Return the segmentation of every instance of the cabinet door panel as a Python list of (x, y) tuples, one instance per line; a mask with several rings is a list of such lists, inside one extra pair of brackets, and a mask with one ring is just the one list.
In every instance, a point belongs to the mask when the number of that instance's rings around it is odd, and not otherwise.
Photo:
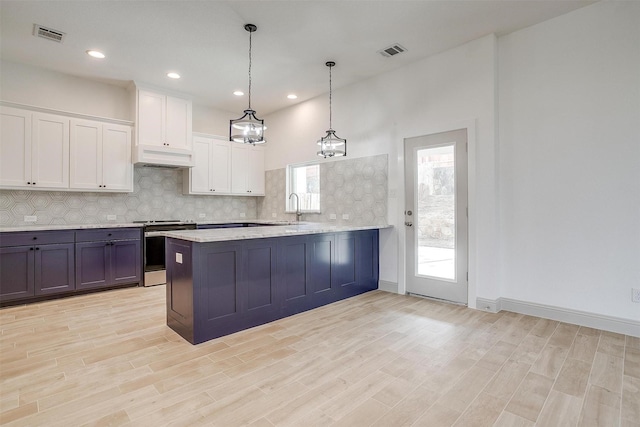
[(35, 262), (34, 247), (20, 246), (18, 247), (10, 247), (0, 248), (0, 301), (8, 301), (33, 296), (34, 294), (34, 260)]
[(344, 287), (356, 284), (356, 258), (355, 260), (356, 245), (355, 236), (350, 233), (336, 234), (336, 262), (333, 277), (334, 285), (338, 287)]
[(249, 151), (249, 159), (248, 182), (248, 188), (252, 195), (264, 195), (265, 191), (265, 182), (264, 149), (263, 147), (251, 147)]
[(102, 182), (105, 190), (133, 191), (133, 168), (131, 156), (131, 130), (129, 127), (112, 124), (104, 124), (102, 128)]
[(279, 258), (280, 266), (279, 270), (280, 276), (280, 281), (284, 295), (284, 301), (288, 302), (297, 299), (304, 299), (308, 294), (307, 285), (306, 263), (307, 253), (307, 245), (303, 239), (289, 239), (282, 242), (279, 248), (280, 254)]
[(32, 129), (31, 120), (31, 113), (24, 111), (7, 107), (0, 107), (0, 186), (28, 186), (27, 182), (31, 182), (31, 164), (32, 158), (31, 133)]
[(357, 281), (359, 285), (369, 289), (377, 289), (378, 285), (379, 271), (378, 256), (379, 258), (378, 237), (378, 231), (376, 230), (358, 232), (358, 237), (356, 241), (357, 247), (356, 251), (357, 255), (356, 264)]
[(231, 185), (232, 193), (247, 195), (248, 193), (248, 177), (249, 145), (237, 144), (232, 144), (231, 169)]
[(165, 114), (165, 96), (151, 92), (140, 90), (138, 93), (138, 120), (136, 124), (138, 128), (137, 133), (139, 140), (135, 143), (145, 145), (152, 145), (163, 146), (165, 142), (164, 128)]
[(96, 122), (72, 119), (70, 126), (70, 188), (87, 189), (97, 191), (102, 183), (102, 142), (101, 124)]
[(200, 137), (194, 137), (193, 143), (195, 166), (189, 170), (191, 182), (191, 192), (207, 194), (211, 193), (211, 172), (212, 145), (209, 139)]
[(90, 289), (107, 286), (109, 285), (109, 268), (110, 262), (109, 258), (110, 252), (108, 242), (103, 242), (79, 243), (76, 244), (76, 289)]
[(261, 311), (273, 309), (276, 298), (275, 259), (275, 246), (270, 244), (247, 248), (247, 264), (246, 268), (247, 274), (246, 280), (247, 284), (247, 309), (249, 312), (261, 310)]
[(211, 164), (211, 184), (216, 193), (227, 193), (231, 192), (231, 147), (229, 141), (219, 141), (215, 140), (213, 143), (212, 159)]
[(69, 188), (69, 119), (61, 116), (38, 113), (33, 113), (32, 126), (32, 178), (35, 187), (58, 188)]
[(73, 291), (75, 287), (74, 260), (74, 243), (67, 244), (47, 245), (36, 245), (35, 249), (35, 295), (45, 295)]
[(166, 99), (166, 141), (170, 147), (177, 148), (187, 149), (191, 148), (191, 122), (192, 118), (191, 109), (191, 101), (184, 99), (167, 96)]
[(111, 283), (115, 285), (119, 284), (140, 282), (141, 278), (141, 244), (140, 240), (132, 240), (128, 241), (115, 241), (111, 246), (111, 260), (112, 278)]
[(239, 265), (241, 252), (238, 250), (230, 250), (219, 252), (211, 252), (202, 254), (204, 270), (203, 274), (204, 277), (203, 286), (200, 290), (200, 296), (206, 305), (207, 309), (206, 321), (230, 317), (240, 313), (240, 307), (238, 291), (239, 285)]
[(309, 264), (309, 277), (310, 289), (312, 293), (316, 294), (328, 292), (332, 291), (331, 270), (331, 264), (333, 256), (332, 250), (333, 240), (331, 237), (320, 236), (322, 237), (311, 237), (308, 266)]

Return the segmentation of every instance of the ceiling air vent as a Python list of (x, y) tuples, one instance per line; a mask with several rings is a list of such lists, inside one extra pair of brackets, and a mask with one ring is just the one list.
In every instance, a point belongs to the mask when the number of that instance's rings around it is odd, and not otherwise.
[(406, 48), (403, 47), (399, 44), (394, 44), (377, 52), (381, 54), (381, 55), (385, 57), (389, 57), (402, 53), (406, 51)]
[(36, 24), (34, 24), (34, 33), (33, 31), (34, 36), (40, 37), (49, 40), (59, 43), (63, 43), (66, 33)]

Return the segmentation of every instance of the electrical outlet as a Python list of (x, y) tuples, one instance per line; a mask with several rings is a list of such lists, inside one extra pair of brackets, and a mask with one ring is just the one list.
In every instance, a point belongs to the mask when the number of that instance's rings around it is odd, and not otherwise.
[(640, 288), (632, 288), (632, 301), (636, 303), (640, 303)]
[(334, 213), (333, 213), (329, 215), (330, 220), (335, 220), (337, 219), (337, 215)]
[(37, 222), (37, 216), (35, 215), (31, 215), (33, 216), (24, 216), (24, 222)]
[(117, 216), (111, 214), (106, 216), (107, 221), (115, 221), (117, 220)]
[(342, 219), (345, 220), (349, 220), (349, 214), (342, 214)]
[(241, 212), (240, 215), (241, 218), (245, 218), (246, 216), (247, 215), (243, 212)]
[(206, 218), (206, 213), (199, 213), (199, 218)]

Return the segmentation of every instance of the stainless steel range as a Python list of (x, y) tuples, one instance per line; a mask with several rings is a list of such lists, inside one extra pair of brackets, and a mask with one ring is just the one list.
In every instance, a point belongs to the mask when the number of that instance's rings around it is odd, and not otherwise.
[(133, 221), (136, 223), (140, 223), (144, 224), (144, 247), (143, 251), (144, 255), (144, 286), (152, 286), (166, 283), (165, 244), (165, 237), (158, 235), (161, 231), (188, 230), (197, 228), (195, 223), (191, 221), (175, 220), (150, 220), (148, 221)]

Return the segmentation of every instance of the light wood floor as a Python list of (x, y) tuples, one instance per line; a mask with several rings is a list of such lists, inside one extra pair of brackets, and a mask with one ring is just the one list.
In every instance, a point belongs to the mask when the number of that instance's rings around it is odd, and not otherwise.
[(52, 426), (113, 425), (150, 426), (174, 425), (335, 426), (554, 426), (640, 426), (640, 339), (507, 312), (492, 314), (417, 298), (377, 291), (193, 347), (165, 326), (164, 286), (150, 288), (132, 288), (0, 310), (1, 359), (0, 423), (9, 425)]

